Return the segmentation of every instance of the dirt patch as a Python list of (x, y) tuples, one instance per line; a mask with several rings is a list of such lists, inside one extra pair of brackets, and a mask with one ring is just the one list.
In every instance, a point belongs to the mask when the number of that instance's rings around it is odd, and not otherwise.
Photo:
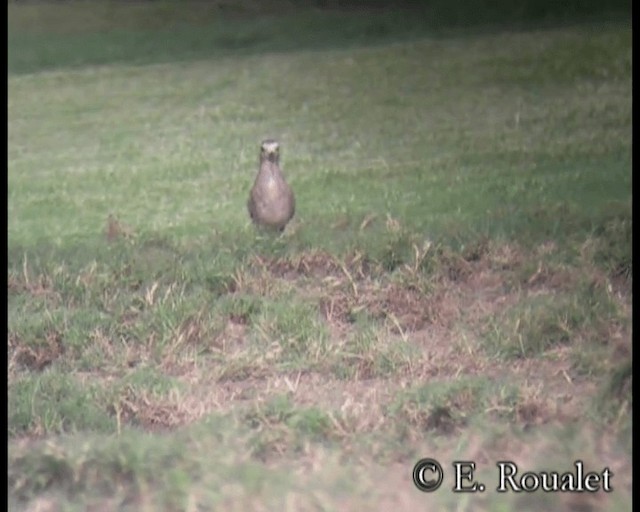
[(576, 272), (567, 268), (552, 268), (548, 265), (540, 261), (534, 273), (523, 280), (522, 285), (531, 290), (558, 290), (567, 289), (576, 282)]
[(389, 321), (403, 332), (413, 332), (421, 330), (430, 325), (448, 325), (456, 314), (454, 305), (449, 302), (450, 297), (446, 292), (444, 287), (425, 293), (412, 286), (405, 286), (391, 282), (384, 283), (367, 281), (358, 283), (356, 295), (351, 287), (347, 286), (326, 291), (319, 299), (318, 305), (321, 314), (326, 321), (331, 324), (337, 323), (344, 325), (353, 324), (358, 314), (364, 312), (374, 318)]
[(157, 396), (145, 391), (136, 390), (131, 387), (127, 387), (120, 396), (116, 404), (111, 407), (110, 412), (115, 415), (119, 432), (123, 423), (133, 424), (149, 431), (164, 431), (174, 429), (180, 426), (192, 423), (204, 415), (207, 410), (206, 403), (191, 396), (182, 396), (174, 391), (165, 396)]
[(319, 308), (322, 315), (329, 324), (351, 324), (354, 320), (353, 312), (356, 305), (356, 301), (351, 295), (343, 293), (333, 293), (319, 299)]
[(10, 333), (8, 338), (9, 360), (9, 369), (18, 367), (32, 371), (41, 371), (65, 353), (62, 334), (56, 330), (49, 330), (44, 337), (39, 343), (26, 343), (22, 341), (14, 334)]
[(361, 280), (371, 276), (375, 266), (373, 262), (358, 252), (347, 255), (342, 261), (325, 251), (311, 251), (292, 258), (281, 258), (267, 259), (255, 258), (258, 264), (269, 271), (274, 277), (286, 279), (296, 279), (301, 277), (324, 278), (331, 276), (336, 277)]
[(40, 273), (37, 277), (32, 278), (29, 274), (27, 267), (25, 265), (22, 279), (14, 274), (9, 274), (8, 279), (8, 294), (17, 294), (26, 293), (33, 297), (44, 298), (57, 301), (62, 302), (61, 295), (55, 290), (51, 277)]
[(390, 318), (401, 326), (404, 330), (411, 331), (415, 331), (421, 329), (437, 320), (438, 316), (439, 302), (438, 297), (432, 297), (426, 296), (415, 289), (408, 287), (403, 287), (396, 285), (391, 285), (385, 289), (381, 297), (369, 299), (368, 307), (375, 315)]

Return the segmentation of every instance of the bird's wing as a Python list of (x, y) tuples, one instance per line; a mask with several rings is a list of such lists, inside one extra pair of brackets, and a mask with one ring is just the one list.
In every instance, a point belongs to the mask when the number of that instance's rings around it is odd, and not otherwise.
[(290, 218), (294, 218), (293, 217), (295, 213), (296, 205), (295, 197), (292, 190), (290, 188), (289, 190), (290, 197), (290, 201), (291, 209)]
[(253, 188), (248, 198), (247, 207), (251, 218), (254, 222), (256, 219), (256, 211), (255, 201), (253, 197)]

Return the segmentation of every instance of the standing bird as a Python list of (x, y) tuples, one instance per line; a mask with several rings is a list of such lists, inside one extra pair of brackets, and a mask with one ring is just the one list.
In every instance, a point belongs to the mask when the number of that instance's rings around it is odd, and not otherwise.
[(260, 164), (257, 176), (250, 192), (247, 206), (252, 220), (255, 224), (270, 228), (282, 232), (295, 213), (295, 200), (293, 192), (285, 180), (279, 165), (280, 148), (278, 142), (268, 138), (261, 143), (260, 156)]

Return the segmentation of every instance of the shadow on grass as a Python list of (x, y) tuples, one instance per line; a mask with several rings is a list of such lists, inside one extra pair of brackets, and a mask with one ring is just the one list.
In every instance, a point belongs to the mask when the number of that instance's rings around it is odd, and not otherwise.
[(145, 64), (275, 52), (348, 48), (430, 37), (444, 37), (463, 30), (467, 33), (547, 27), (571, 23), (629, 20), (630, 1), (617, 0), (607, 5), (589, 0), (575, 0), (560, 4), (545, 0), (521, 0), (516, 2), (475, 0), (470, 2), (433, 0), (414, 5), (404, 1), (405, 8), (388, 9), (381, 1), (353, 2), (292, 2), (287, 9), (244, 12), (238, 7), (231, 11), (223, 9), (216, 3), (195, 3), (151, 2), (143, 4), (121, 4), (113, 2), (8, 4), (8, 69), (13, 75), (49, 69), (118, 63)]

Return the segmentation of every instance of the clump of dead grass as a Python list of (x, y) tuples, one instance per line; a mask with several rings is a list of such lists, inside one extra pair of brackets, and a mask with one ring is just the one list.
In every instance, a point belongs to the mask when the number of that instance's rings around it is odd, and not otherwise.
[(36, 343), (26, 343), (13, 333), (9, 333), (8, 342), (9, 374), (13, 371), (24, 370), (36, 372), (40, 372), (51, 364), (64, 354), (65, 350), (62, 334), (57, 329), (51, 329), (46, 332), (43, 339)]
[(124, 425), (133, 425), (148, 431), (162, 431), (171, 430), (184, 425), (190, 424), (200, 418), (207, 412), (203, 402), (185, 397), (175, 388), (171, 389), (168, 393), (158, 393), (128, 385), (121, 390), (111, 406), (109, 411), (116, 417), (117, 430), (119, 434)]

